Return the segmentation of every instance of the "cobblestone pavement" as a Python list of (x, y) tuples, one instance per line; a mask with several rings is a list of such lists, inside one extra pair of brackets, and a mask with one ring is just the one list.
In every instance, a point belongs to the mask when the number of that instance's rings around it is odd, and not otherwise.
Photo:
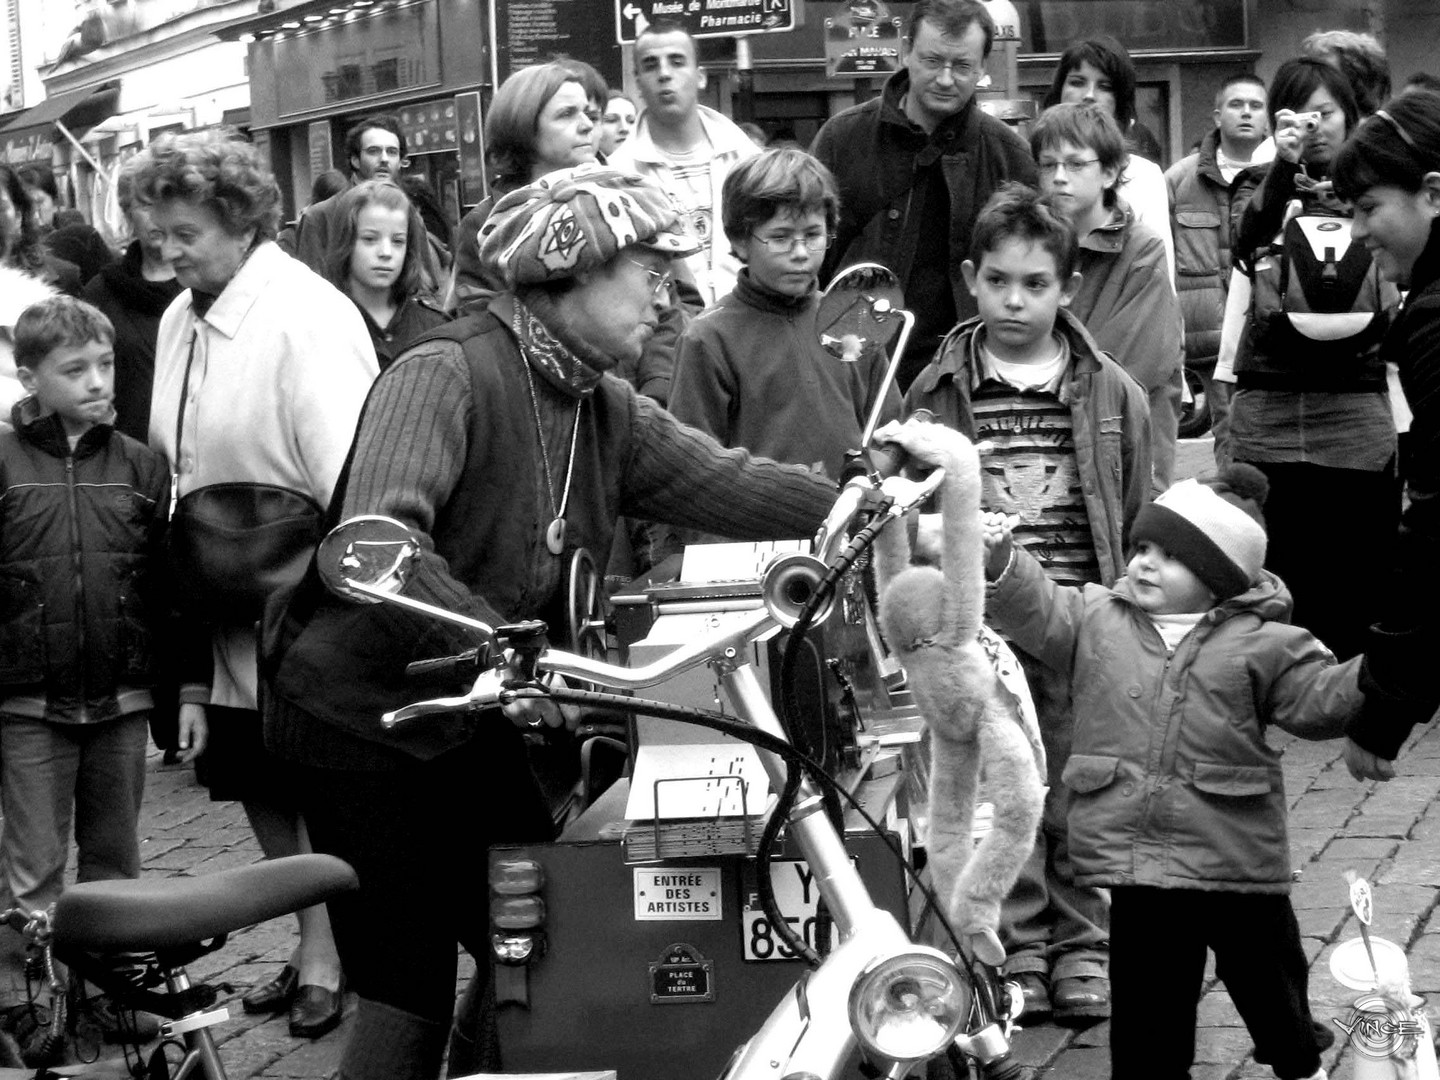
[[(1352, 869), (1374, 885), (1373, 935), (1401, 944), (1407, 951), (1413, 990), (1434, 1000), (1440, 992), (1440, 917), (1433, 918), (1440, 887), (1440, 733), (1433, 724), (1414, 737), (1397, 762), (1398, 777), (1386, 784), (1354, 782), (1342, 764), (1339, 742), (1309, 743), (1278, 733), (1273, 744), (1284, 747), (1292, 864), (1301, 875), (1291, 894), (1311, 966), (1310, 998), (1317, 1021), (1347, 1020), (1354, 994), (1331, 976), (1329, 959), (1337, 943), (1359, 935), (1344, 873)], [(1250, 1038), (1222, 985), (1214, 981), (1212, 962), (1200, 1008), (1194, 1080), (1243, 1080), (1274, 1077), (1270, 1068), (1254, 1063)], [(1042, 1076), (1056, 1080), (1101, 1080), (1109, 1076), (1108, 1023), (1076, 1032), (1045, 1024), (1019, 1033), (1015, 1041), (1016, 1056), (1026, 1064), (1043, 1067)], [(1351, 1080), (1355, 1055), (1338, 1027), (1336, 1044), (1322, 1058), (1332, 1080)], [(1163, 941), (1156, 945), (1156, 964), (1165, 963)]]
[[(1292, 896), (1312, 967), (1311, 998), (1318, 1020), (1344, 1019), (1354, 995), (1331, 977), (1328, 959), (1336, 943), (1357, 935), (1343, 872), (1352, 869), (1374, 882), (1375, 908), (1374, 933), (1406, 947), (1414, 990), (1423, 995), (1440, 996), (1440, 917), (1432, 918), (1440, 888), (1440, 734), (1432, 725), (1413, 739), (1396, 764), (1400, 775), (1387, 784), (1358, 784), (1348, 777), (1336, 742), (1308, 743), (1279, 734), (1289, 798), (1292, 861), (1301, 874)], [(213, 1029), (231, 1079), (322, 1080), (335, 1068), (346, 1025), (315, 1042), (291, 1038), (284, 1017), (262, 1018), (244, 1015), (237, 996), (276, 971), (294, 944), (295, 921), (286, 918), (239, 931), (220, 950), (191, 964), (192, 977), (233, 986), (232, 1018)], [(259, 852), (238, 803), (211, 803), (188, 768), (163, 766), (152, 753), (141, 833), (146, 874), (197, 875), (258, 860)], [(1201, 1002), (1195, 1080), (1241, 1080), (1274, 1075), (1251, 1059), (1252, 1044), (1222, 985), (1213, 984)], [(1046, 1024), (1019, 1032), (1015, 1045), (1017, 1057), (1057, 1080), (1100, 1080), (1108, 1075), (1108, 1024), (1077, 1031)], [(1337, 1028), (1337, 1043), (1324, 1060), (1332, 1078), (1350, 1080), (1354, 1054)], [(122, 1075), (116, 1064), (98, 1071), (105, 1078)], [(1157, 962), (1163, 963), (1163, 944), (1157, 946)]]

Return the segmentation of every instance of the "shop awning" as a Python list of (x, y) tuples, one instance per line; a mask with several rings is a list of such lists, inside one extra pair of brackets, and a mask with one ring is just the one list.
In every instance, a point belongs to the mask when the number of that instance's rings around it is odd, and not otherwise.
[(97, 86), (66, 92), (49, 97), (35, 106), (17, 114), (0, 129), (0, 140), (22, 141), (34, 137), (51, 141), (65, 137), (73, 139), (116, 112), (120, 93), (120, 81), (114, 80)]

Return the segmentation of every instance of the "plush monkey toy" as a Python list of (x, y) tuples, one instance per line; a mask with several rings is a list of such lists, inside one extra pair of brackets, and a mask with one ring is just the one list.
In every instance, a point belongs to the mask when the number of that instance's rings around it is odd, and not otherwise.
[[(981, 484), (978, 450), (965, 436), (941, 424), (912, 421), (877, 431), (877, 441), (898, 444), (919, 462), (946, 470), (940, 491), (943, 538), (940, 569), (911, 565), (906, 531), (897, 525), (883, 531), (876, 543), (880, 625), (898, 658), (928, 729), (932, 757), (927, 852), (938, 894), (954, 927), (977, 958), (996, 967), (1006, 958), (997, 934), (1001, 903), (1013, 886), (1033, 846), (1043, 804), (1043, 756), (1032, 708), (1027, 719), (1017, 698), (1002, 682), (995, 659), (1002, 649), (1018, 676), (1013, 654), (982, 625), (985, 596), (980, 502)], [(981, 774), (994, 808), (994, 828), (976, 848), (970, 836)]]

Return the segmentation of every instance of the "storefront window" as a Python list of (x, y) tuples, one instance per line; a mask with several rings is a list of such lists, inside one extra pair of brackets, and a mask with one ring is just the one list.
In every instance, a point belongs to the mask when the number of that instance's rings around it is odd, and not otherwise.
[(398, 9), (390, 9), (347, 22), (274, 38), (272, 42), (280, 116), (288, 116), (339, 103), (362, 102), (365, 98), (440, 84), (439, 22), (435, 0), (417, 0)]
[(1107, 34), (1124, 43), (1131, 53), (1144, 50), (1184, 50), (1238, 48), (1246, 46), (1244, 0), (1188, 0), (1184, 4), (1168, 0), (1030, 0), (1015, 4), (1021, 16), (1022, 53), (1060, 53), (1077, 40)]

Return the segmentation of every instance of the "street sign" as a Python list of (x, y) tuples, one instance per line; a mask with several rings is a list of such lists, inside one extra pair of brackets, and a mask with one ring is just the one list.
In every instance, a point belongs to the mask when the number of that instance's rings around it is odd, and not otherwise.
[(884, 0), (852, 0), (824, 19), (826, 63), (827, 77), (885, 76), (899, 68), (903, 19), (900, 14), (892, 12)]
[(622, 83), (621, 51), (610, 37), (607, 22), (597, 17), (595, 0), (493, 0), (488, 6), (491, 20), (492, 66), (494, 86), (504, 82), (515, 70), (562, 55), (589, 63), (596, 68), (613, 88)]
[(661, 18), (682, 22), (693, 37), (731, 37), (743, 34), (781, 32), (794, 30), (796, 0), (616, 0), (616, 20), (617, 42), (631, 45), (652, 21)]

